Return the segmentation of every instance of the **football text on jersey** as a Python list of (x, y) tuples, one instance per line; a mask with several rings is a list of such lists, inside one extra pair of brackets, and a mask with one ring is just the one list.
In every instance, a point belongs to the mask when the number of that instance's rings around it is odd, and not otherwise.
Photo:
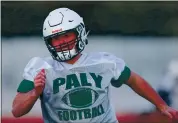
[[(53, 94), (56, 94), (60, 92), (60, 86), (63, 86), (64, 89), (68, 91), (66, 92), (62, 98), (62, 101), (68, 106), (72, 108), (74, 108), (77, 110), (58, 110), (58, 112), (59, 120), (63, 121), (74, 120), (80, 120), (84, 119), (93, 118), (103, 114), (104, 113), (104, 109), (101, 103), (97, 106), (93, 107), (91, 106), (95, 103), (99, 96), (98, 92), (96, 90), (92, 89), (92, 86), (96, 86), (94, 87), (97, 88), (101, 89), (101, 85), (102, 79), (103, 77), (94, 73), (88, 73), (90, 74), (83, 73), (79, 73), (78, 77), (76, 74), (70, 74), (65, 77), (66, 78), (59, 77), (61, 78), (56, 78), (53, 82)], [(92, 81), (93, 83), (90, 82)]]

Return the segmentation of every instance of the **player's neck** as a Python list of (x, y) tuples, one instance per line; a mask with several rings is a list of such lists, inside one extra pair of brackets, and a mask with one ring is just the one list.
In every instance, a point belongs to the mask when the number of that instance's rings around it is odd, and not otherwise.
[(82, 54), (81, 53), (77, 55), (77, 56), (70, 60), (66, 61), (66, 63), (70, 64), (74, 64), (81, 56)]

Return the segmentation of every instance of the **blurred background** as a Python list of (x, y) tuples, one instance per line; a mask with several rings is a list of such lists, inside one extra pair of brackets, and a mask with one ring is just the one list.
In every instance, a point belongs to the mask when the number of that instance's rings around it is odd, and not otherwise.
[[(1, 25), (2, 59), (2, 123), (22, 123), (27, 122), (32, 123), (42, 123), (41, 114), (41, 110), (39, 100), (35, 105), (31, 112), (21, 118), (15, 120), (12, 116), (11, 111), (13, 98), (15, 97), (17, 88), (22, 79), (23, 69), (31, 58), (37, 56), (48, 56), (50, 55), (43, 40), (42, 31), (43, 22), (50, 11), (60, 7), (66, 7), (72, 9), (84, 18), (84, 20), (87, 30), (91, 30), (88, 37), (89, 43), (84, 52), (99, 51), (109, 52), (119, 57), (123, 58), (130, 68), (145, 78), (150, 83), (153, 88), (157, 90), (164, 100), (171, 106), (178, 109), (178, 29), (178, 2), (174, 1), (155, 2), (151, 1), (147, 2), (124, 2), (120, 1), (114, 2), (107, 1), (103, 2), (83, 1), (78, 2), (46, 1), (21, 1), (17, 2), (5, 1), (1, 1)], [(159, 113), (155, 112), (155, 107), (150, 103), (136, 94), (127, 86), (123, 85), (122, 87), (118, 88), (111, 87), (111, 98), (117, 114), (120, 123), (164, 123), (169, 122), (169, 120), (161, 116)]]

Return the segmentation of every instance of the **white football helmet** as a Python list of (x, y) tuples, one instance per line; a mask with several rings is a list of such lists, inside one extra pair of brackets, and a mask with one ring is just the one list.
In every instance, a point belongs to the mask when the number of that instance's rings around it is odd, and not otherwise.
[[(51, 11), (49, 14), (46, 18), (43, 25), (43, 36), (47, 47), (53, 58), (54, 59), (61, 62), (62, 61), (66, 61), (71, 59), (78, 55), (80, 52), (84, 50), (86, 44), (88, 43), (87, 38), (88, 33), (86, 33), (85, 26), (83, 20), (83, 18), (81, 17), (75, 12), (67, 8), (61, 8)], [(60, 44), (62, 45), (56, 46), (62, 48), (62, 46), (66, 45), (68, 46), (74, 43), (76, 45), (71, 49), (70, 49), (63, 51), (62, 50), (59, 52), (56, 51), (56, 47), (53, 47), (50, 42), (53, 37), (56, 36), (69, 32), (73, 31), (77, 36), (77, 39), (72, 41), (68, 43)]]

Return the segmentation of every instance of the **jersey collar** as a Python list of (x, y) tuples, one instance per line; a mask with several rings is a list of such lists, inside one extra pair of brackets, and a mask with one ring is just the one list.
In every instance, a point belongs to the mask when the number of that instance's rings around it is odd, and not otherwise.
[(83, 52), (80, 58), (73, 64), (69, 64), (65, 62), (60, 62), (62, 65), (63, 66), (68, 69), (70, 69), (74, 67), (76, 67), (82, 64), (85, 59), (86, 59), (87, 55), (88, 54)]

